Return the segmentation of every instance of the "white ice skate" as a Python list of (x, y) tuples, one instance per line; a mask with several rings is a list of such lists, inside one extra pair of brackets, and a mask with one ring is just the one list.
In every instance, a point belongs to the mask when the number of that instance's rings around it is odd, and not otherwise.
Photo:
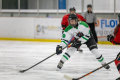
[[(102, 64), (102, 66), (104, 66), (104, 68), (108, 70), (108, 71), (112, 71), (110, 69), (110, 66), (108, 65), (105, 64), (107, 63)], [(105, 67), (104, 64), (105, 65), (106, 65)]]
[(61, 59), (59, 63), (58, 63), (56, 71), (60, 71), (63, 66), (64, 63)]

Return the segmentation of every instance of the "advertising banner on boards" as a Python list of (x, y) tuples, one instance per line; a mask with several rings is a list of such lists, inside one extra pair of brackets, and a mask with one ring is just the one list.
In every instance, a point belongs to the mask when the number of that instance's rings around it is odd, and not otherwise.
[(61, 19), (62, 18), (35, 18), (35, 39), (61, 39), (62, 35)]
[[(61, 22), (62, 18), (35, 18), (35, 39), (61, 39), (62, 35), (62, 31)], [(117, 25), (118, 23), (117, 19), (106, 19), (98, 18), (97, 23), (98, 21), (98, 23), (95, 28), (96, 30), (96, 31), (98, 38), (99, 41), (107, 41), (107, 37), (105, 37), (109, 34), (113, 34), (114, 29)]]
[(97, 22), (99, 23), (97, 24), (95, 29), (98, 37), (99, 42), (100, 41), (107, 41), (107, 37), (106, 36), (110, 34), (113, 34), (114, 29), (117, 25), (118, 23), (117, 19), (104, 19), (98, 18)]

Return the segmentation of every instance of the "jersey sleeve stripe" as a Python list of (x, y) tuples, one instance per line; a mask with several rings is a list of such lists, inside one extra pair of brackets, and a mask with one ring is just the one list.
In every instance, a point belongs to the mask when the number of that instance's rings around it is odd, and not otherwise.
[(62, 39), (60, 40), (68, 42), (68, 40)]
[(83, 36), (82, 37), (83, 39), (88, 40), (88, 39)]
[(60, 41), (66, 44), (66, 45), (68, 44), (64, 41)]

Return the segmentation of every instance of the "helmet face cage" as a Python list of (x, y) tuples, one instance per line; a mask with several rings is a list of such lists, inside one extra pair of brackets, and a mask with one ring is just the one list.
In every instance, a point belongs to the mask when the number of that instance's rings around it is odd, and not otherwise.
[[(72, 27), (76, 27), (77, 23), (78, 23), (78, 19), (76, 14), (71, 14), (71, 16), (70, 14), (68, 19), (69, 21), (69, 25), (74, 26)], [(70, 20), (74, 20), (77, 21), (75, 24), (71, 24), (70, 21)]]

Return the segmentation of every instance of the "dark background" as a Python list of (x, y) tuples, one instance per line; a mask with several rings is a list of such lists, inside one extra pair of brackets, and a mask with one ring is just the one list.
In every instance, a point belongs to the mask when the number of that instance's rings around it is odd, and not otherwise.
[[(2, 9), (18, 9), (18, 0), (2, 0)], [(21, 7), (19, 8), (24, 9), (28, 9), (28, 0), (20, 0), (20, 5)]]

